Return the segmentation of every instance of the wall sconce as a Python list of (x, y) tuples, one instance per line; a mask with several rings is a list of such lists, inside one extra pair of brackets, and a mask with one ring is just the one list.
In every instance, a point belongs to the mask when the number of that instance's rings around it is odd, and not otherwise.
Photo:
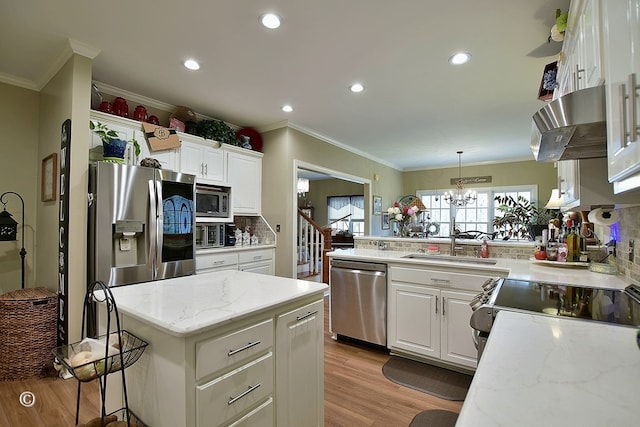
[(21, 261), (21, 285), (23, 290), (25, 286), (24, 280), (25, 270), (25, 260), (26, 252), (24, 242), (24, 199), (16, 192), (9, 191), (3, 193), (0, 196), (0, 201), (3, 205), (3, 210), (0, 214), (0, 241), (13, 241), (17, 240), (17, 227), (18, 223), (13, 219), (11, 214), (6, 211), (6, 206), (5, 195), (11, 194), (15, 195), (20, 199), (22, 206), (21, 240), (22, 246), (20, 251)]

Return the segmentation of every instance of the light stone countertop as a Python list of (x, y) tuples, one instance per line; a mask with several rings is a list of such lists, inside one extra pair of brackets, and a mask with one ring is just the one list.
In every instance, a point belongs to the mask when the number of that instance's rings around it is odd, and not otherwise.
[(636, 344), (637, 329), (601, 323), (502, 311), (498, 315), (489, 337), (488, 342), (457, 421), (457, 427), (523, 426), (638, 426), (638, 386), (640, 382), (640, 350)]
[(110, 288), (120, 312), (147, 323), (172, 335), (182, 337), (207, 330), (235, 319), (316, 294), (321, 298), (328, 287), (326, 284), (239, 271), (221, 271)]
[(402, 263), (408, 265), (428, 267), (433, 266), (451, 268), (455, 271), (467, 269), (481, 270), (487, 274), (494, 274), (498, 276), (506, 276), (516, 279), (578, 285), (602, 288), (623, 289), (630, 284), (630, 279), (622, 275), (611, 275), (592, 272), (585, 268), (577, 268), (539, 263), (529, 260), (521, 260), (502, 258), (495, 258), (497, 264), (491, 265), (455, 262), (433, 259), (426, 260), (422, 259), (410, 259), (402, 257), (414, 252), (409, 252), (386, 250), (352, 248), (333, 251), (328, 253), (328, 257), (354, 260), (387, 263)]

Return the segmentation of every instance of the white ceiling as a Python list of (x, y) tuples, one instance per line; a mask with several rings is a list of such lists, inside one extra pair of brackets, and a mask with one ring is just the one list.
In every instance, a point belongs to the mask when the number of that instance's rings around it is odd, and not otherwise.
[[(377, 0), (181, 0), (62, 0), (0, 0), (0, 80), (38, 91), (67, 56), (70, 39), (99, 52), (93, 63), (94, 80), (175, 105), (186, 105), (201, 114), (242, 126), (265, 129), (288, 119), (290, 125), (402, 170), (458, 165), (456, 151), (463, 150), (462, 164), (486, 163), (533, 158), (529, 149), (532, 114), (544, 104), (536, 98), (544, 66), (555, 60), (561, 44), (547, 41), (557, 7), (566, 12), (570, 0), (403, 0), (399, 1)], [(259, 24), (260, 15), (273, 10), (282, 16), (282, 27), (270, 31)], [(454, 68), (446, 62), (451, 54), (460, 50), (472, 53), (471, 63)], [(202, 64), (199, 72), (186, 71), (181, 64), (187, 58), (195, 58)], [(357, 80), (365, 85), (364, 93), (351, 94), (347, 87)], [(287, 102), (295, 106), (293, 113), (284, 113), (279, 108)]]

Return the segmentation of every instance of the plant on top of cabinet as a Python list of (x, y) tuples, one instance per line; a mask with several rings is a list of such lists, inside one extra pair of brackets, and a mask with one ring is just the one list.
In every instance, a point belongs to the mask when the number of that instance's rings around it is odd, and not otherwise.
[(204, 138), (222, 142), (228, 144), (237, 146), (238, 144), (235, 133), (231, 127), (224, 122), (219, 120), (202, 120), (197, 125), (197, 135)]
[(123, 162), (127, 142), (130, 142), (134, 145), (136, 157), (140, 154), (141, 150), (138, 141), (134, 138), (128, 141), (120, 140), (118, 133), (112, 129), (110, 129), (107, 125), (97, 121), (95, 123), (90, 120), (89, 125), (90, 130), (100, 137), (103, 143), (103, 156), (106, 161)]

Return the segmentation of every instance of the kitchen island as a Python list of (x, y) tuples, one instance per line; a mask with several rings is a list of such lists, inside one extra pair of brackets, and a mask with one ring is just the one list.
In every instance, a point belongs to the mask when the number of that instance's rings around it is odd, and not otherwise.
[(637, 387), (640, 382), (640, 350), (636, 344), (636, 328), (568, 319), (502, 311), (498, 315), (456, 425), (462, 427), (569, 425), (582, 426), (637, 426)]
[[(111, 288), (121, 317), (122, 328), (147, 341), (149, 345), (139, 361), (126, 370), (129, 407), (144, 423), (157, 427), (202, 426), (261, 421), (261, 425), (293, 426), (302, 420), (305, 425), (323, 425), (323, 336), (324, 324), (323, 297), (327, 286), (323, 284), (238, 271), (223, 271)], [(109, 375), (107, 411), (122, 407), (118, 384), (119, 375)]]

